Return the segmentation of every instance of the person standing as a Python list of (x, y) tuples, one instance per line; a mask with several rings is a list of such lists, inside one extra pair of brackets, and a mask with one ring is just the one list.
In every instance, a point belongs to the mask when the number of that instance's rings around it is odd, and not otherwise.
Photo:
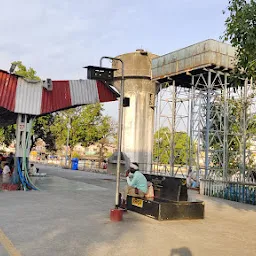
[(11, 171), (11, 173), (13, 173), (14, 167), (14, 155), (11, 151), (9, 155), (7, 158), (7, 162)]

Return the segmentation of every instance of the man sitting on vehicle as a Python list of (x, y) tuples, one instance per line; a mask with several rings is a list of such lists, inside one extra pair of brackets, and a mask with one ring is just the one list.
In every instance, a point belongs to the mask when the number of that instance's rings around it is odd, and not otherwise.
[(127, 195), (143, 198), (147, 193), (148, 189), (148, 186), (146, 177), (140, 172), (138, 167), (136, 164), (132, 163), (130, 166), (130, 168), (127, 172), (126, 177), (127, 175), (127, 185), (125, 188), (123, 195), (123, 205), (126, 203)]

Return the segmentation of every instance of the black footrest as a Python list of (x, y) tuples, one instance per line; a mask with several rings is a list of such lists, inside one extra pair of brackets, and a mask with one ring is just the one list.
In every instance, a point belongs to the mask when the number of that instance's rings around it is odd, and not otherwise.
[(144, 215), (158, 220), (167, 220), (190, 219), (204, 219), (204, 201), (172, 201), (164, 199), (158, 199), (156, 198), (153, 200), (142, 199), (129, 196), (127, 198), (127, 209)]

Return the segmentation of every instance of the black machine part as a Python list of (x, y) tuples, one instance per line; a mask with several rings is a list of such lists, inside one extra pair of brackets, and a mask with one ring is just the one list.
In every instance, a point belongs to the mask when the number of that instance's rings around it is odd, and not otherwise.
[(144, 174), (148, 181), (152, 182), (154, 189), (155, 197), (158, 198), (170, 200), (175, 201), (187, 201), (188, 199), (187, 187), (186, 180), (185, 178), (181, 178), (164, 176), (156, 175)]

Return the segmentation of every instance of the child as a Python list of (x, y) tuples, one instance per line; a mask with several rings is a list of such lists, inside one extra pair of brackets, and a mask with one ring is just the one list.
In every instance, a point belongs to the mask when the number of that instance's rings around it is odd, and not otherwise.
[(4, 164), (3, 173), (3, 183), (10, 183), (10, 179), (11, 171), (9, 166), (8, 163), (6, 163)]
[(35, 164), (31, 164), (30, 167), (29, 171), (29, 175), (35, 175), (37, 172), (37, 168), (33, 165)]

